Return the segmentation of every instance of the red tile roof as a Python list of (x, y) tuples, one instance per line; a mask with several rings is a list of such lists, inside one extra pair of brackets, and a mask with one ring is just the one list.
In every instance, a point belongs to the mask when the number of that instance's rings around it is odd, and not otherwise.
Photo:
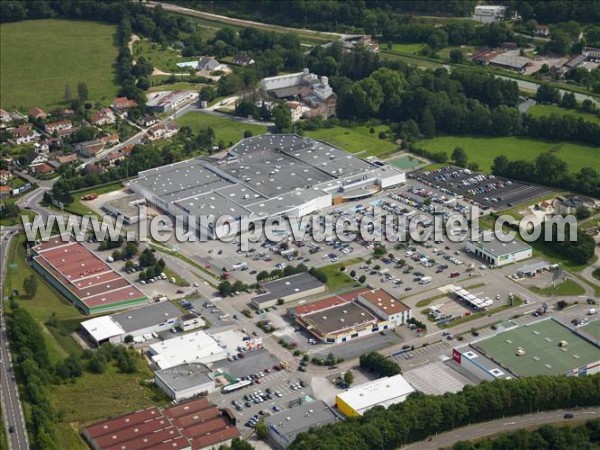
[(359, 294), (369, 291), (368, 287), (360, 289), (336, 296), (331, 297), (308, 304), (299, 306), (294, 309), (295, 314), (299, 316), (330, 308), (344, 303), (348, 303), (358, 297)]

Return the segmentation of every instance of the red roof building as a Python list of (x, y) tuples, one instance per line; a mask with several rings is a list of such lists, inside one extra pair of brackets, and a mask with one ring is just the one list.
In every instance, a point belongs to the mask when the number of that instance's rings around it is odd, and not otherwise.
[(114, 99), (112, 104), (113, 108), (117, 109), (118, 110), (126, 110), (132, 107), (138, 106), (137, 105), (137, 103), (133, 100), (128, 99), (127, 97), (119, 97)]
[(48, 115), (45, 111), (40, 108), (36, 107), (34, 107), (29, 110), (29, 116), (31, 116), (35, 119), (45, 119), (49, 116)]

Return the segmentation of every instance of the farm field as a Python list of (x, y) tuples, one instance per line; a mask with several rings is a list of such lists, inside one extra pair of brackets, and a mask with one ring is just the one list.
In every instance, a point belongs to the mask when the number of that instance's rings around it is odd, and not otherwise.
[(312, 131), (306, 131), (305, 136), (325, 141), (340, 148), (363, 157), (372, 155), (373, 156), (384, 153), (388, 153), (397, 150), (399, 146), (390, 139), (379, 139), (378, 135), (382, 130), (390, 135), (388, 126), (382, 125), (373, 127), (375, 132), (370, 134), (370, 127), (365, 125), (352, 128), (346, 128), (337, 126), (330, 128), (323, 128)]
[(529, 109), (527, 112), (533, 116), (550, 116), (551, 114), (566, 115), (572, 116), (576, 118), (581, 118), (587, 121), (600, 125), (600, 116), (594, 114), (581, 111), (573, 109), (567, 109), (554, 105), (544, 105), (536, 104)]
[(113, 68), (117, 55), (117, 49), (113, 44), (115, 27), (99, 23), (48, 19), (7, 23), (0, 25), (0, 77), (2, 81), (1, 106), (5, 109), (18, 108), (25, 111), (31, 107), (36, 106), (47, 109), (64, 104), (65, 85), (69, 85), (73, 96), (77, 95), (77, 84), (84, 81), (88, 87), (90, 100), (108, 104), (118, 91), (114, 78)]
[(593, 167), (596, 163), (597, 148), (590, 145), (542, 140), (518, 137), (497, 137), (443, 136), (430, 139), (422, 140), (417, 144), (422, 148), (433, 152), (444, 151), (450, 156), (454, 148), (458, 146), (463, 148), (466, 152), (470, 162), (475, 162), (479, 164), (479, 169), (485, 172), (489, 171), (494, 159), (503, 153), (509, 160), (523, 159), (532, 161), (540, 154), (551, 150), (556, 151), (556, 155), (568, 163), (569, 171), (575, 173), (584, 167)]
[(232, 118), (231, 120), (200, 112), (190, 112), (177, 119), (177, 123), (182, 126), (189, 126), (194, 132), (209, 127), (213, 128), (215, 135), (215, 142), (223, 141), (227, 147), (230, 143), (234, 144), (243, 138), (244, 131), (250, 131), (255, 135), (264, 134), (267, 130), (267, 126), (248, 124), (236, 121)]

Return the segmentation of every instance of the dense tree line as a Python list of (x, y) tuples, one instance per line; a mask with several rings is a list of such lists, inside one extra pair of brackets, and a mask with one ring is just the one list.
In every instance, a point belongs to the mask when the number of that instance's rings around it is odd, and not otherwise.
[(485, 438), (476, 442), (468, 441), (462, 441), (455, 444), (452, 450), (519, 450), (542, 449), (581, 450), (592, 450), (600, 447), (600, 419), (593, 419), (581, 425), (569, 426), (544, 425), (534, 431), (523, 429), (508, 433), (504, 433), (492, 438)]
[(552, 187), (557, 187), (596, 197), (600, 196), (600, 175), (596, 169), (589, 167), (582, 168), (577, 174), (573, 175), (568, 170), (568, 164), (553, 153), (549, 152), (540, 154), (534, 161), (520, 160), (509, 160), (506, 156), (502, 155), (496, 157), (491, 168), (493, 174), (521, 181), (537, 183)]
[(556, 228), (553, 228), (551, 240), (545, 241), (544, 236), (547, 224), (543, 223), (540, 237), (538, 239), (539, 243), (548, 247), (557, 253), (563, 258), (579, 265), (586, 264), (593, 258), (595, 251), (596, 244), (594, 239), (585, 232), (578, 230), (576, 242), (568, 240), (570, 227), (567, 225), (565, 232), (565, 237), (561, 240), (558, 235)]
[(387, 377), (396, 375), (401, 373), (400, 367), (396, 362), (389, 358), (387, 358), (376, 352), (370, 352), (360, 356), (359, 361), (360, 367), (370, 372), (374, 373), (379, 377)]
[(466, 387), (460, 393), (448, 393), (441, 396), (435, 396), (418, 393), (412, 394), (405, 402), (392, 405), (387, 409), (376, 407), (366, 412), (364, 416), (325, 426), (299, 435), (289, 448), (293, 450), (324, 450), (344, 448), (349, 450), (386, 449), (398, 448), (411, 442), (421, 441), (432, 435), (473, 423), (483, 422), (503, 417), (539, 411), (580, 406), (596, 406), (600, 400), (600, 374), (580, 377), (546, 376), (488, 382)]

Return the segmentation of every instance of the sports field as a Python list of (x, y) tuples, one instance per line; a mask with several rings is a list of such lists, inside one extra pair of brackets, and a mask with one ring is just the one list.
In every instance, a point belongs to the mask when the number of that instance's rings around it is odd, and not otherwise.
[(267, 126), (248, 124), (236, 120), (233, 116), (231, 119), (212, 115), (200, 112), (190, 112), (176, 119), (180, 126), (189, 126), (195, 132), (201, 129), (212, 128), (215, 134), (215, 144), (222, 140), (227, 147), (236, 143), (244, 137), (244, 131), (251, 131), (255, 136), (267, 132)]
[(443, 136), (419, 141), (417, 145), (422, 148), (433, 152), (445, 151), (449, 158), (455, 147), (462, 147), (467, 154), (469, 162), (477, 162), (480, 171), (489, 171), (494, 159), (503, 153), (509, 160), (533, 160), (540, 154), (551, 150), (560, 158), (568, 163), (569, 171), (574, 174), (584, 167), (594, 167), (597, 163), (597, 150), (595, 146), (565, 142), (548, 141), (521, 137), (500, 137)]
[[(475, 346), (484, 350), (486, 354), (514, 373), (519, 376), (552, 375), (563, 374), (569, 371), (600, 359), (600, 349), (552, 319), (538, 322), (529, 326), (520, 327), (497, 335), (479, 342)], [(517, 351), (520, 347), (525, 351), (525, 355), (517, 356)], [(563, 340), (567, 342), (566, 346), (562, 347), (558, 345)]]
[(554, 105), (546, 105), (536, 104), (529, 109), (528, 113), (533, 116), (549, 116), (553, 114), (562, 115), (568, 115), (572, 116), (576, 118), (581, 118), (587, 121), (600, 125), (600, 116), (596, 114), (589, 113), (578, 110), (572, 109), (567, 109)]
[(0, 77), (2, 81), (0, 103), (3, 109), (17, 109), (26, 110), (34, 105), (46, 109), (64, 104), (65, 86), (69, 86), (73, 97), (77, 97), (77, 84), (84, 81), (88, 86), (90, 100), (108, 104), (119, 88), (114, 83), (113, 66), (117, 56), (117, 49), (113, 43), (115, 30), (114, 26), (89, 22), (58, 20), (35, 20), (13, 23), (5, 23), (0, 26)]

